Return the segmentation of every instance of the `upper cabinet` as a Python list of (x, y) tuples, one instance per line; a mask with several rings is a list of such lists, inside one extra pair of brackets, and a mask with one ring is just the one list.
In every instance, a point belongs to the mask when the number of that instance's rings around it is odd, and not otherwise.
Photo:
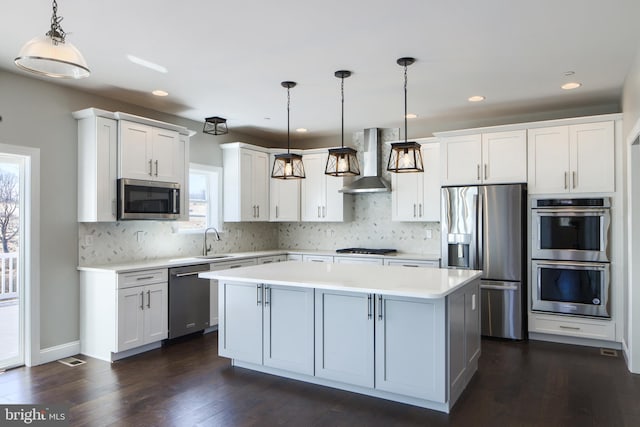
[[(132, 178), (180, 183), (181, 189), (181, 206), (187, 206), (188, 194), (189, 130), (183, 127), (157, 121), (124, 113), (90, 108), (73, 112), (73, 117), (78, 120), (78, 222), (108, 222), (117, 220), (116, 212), (117, 178)], [(183, 209), (184, 215), (182, 219), (188, 218), (188, 211)]]
[[(300, 221), (300, 179), (269, 179), (270, 191), (270, 208), (269, 217), (271, 222), (295, 222)], [(275, 159), (275, 154), (270, 154), (270, 167), (267, 173), (269, 176)]]
[(441, 139), (441, 185), (469, 185), (510, 183), (527, 181), (527, 137), (525, 129), (516, 131), (488, 133), (461, 136), (445, 137)]
[(241, 143), (221, 144), (223, 152), (223, 162), (224, 170), (223, 174), (224, 200), (224, 221), (229, 222), (254, 221), (269, 221), (269, 156), (264, 148)]
[(120, 178), (126, 178), (172, 182), (183, 182), (184, 176), (184, 162), (185, 156), (184, 147), (182, 149), (178, 131), (165, 129), (129, 121), (121, 120), (119, 124), (119, 150), (120, 166), (118, 174)]
[(325, 151), (303, 155), (303, 160), (306, 178), (301, 180), (301, 213), (302, 221), (315, 222), (335, 222), (350, 221), (352, 217), (352, 198), (339, 192), (350, 178), (335, 177), (324, 174), (328, 153), (325, 149)]
[(424, 173), (392, 173), (392, 221), (420, 222), (440, 222), (440, 143), (433, 142), (434, 138), (430, 138), (428, 143), (422, 143), (421, 147), (424, 169)]
[(528, 130), (529, 144), (529, 165), (528, 190), (530, 194), (549, 193), (566, 193), (611, 192), (615, 191), (614, 176), (614, 121), (601, 122), (532, 129)]

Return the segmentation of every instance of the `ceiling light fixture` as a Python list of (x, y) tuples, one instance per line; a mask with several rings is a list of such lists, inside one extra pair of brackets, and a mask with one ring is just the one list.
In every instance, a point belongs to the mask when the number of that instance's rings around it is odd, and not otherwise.
[(420, 145), (416, 142), (407, 142), (407, 67), (415, 62), (415, 58), (404, 57), (397, 60), (398, 65), (404, 66), (404, 119), (405, 141), (398, 143), (392, 143), (387, 168), (388, 171), (395, 173), (420, 172), (424, 171)]
[(334, 73), (334, 76), (341, 79), (341, 147), (329, 149), (329, 153), (325, 169), (325, 174), (337, 177), (344, 176), (353, 176), (360, 175), (360, 170), (357, 158), (357, 151), (352, 148), (344, 146), (344, 79), (351, 76), (351, 71), (341, 70)]
[(80, 79), (90, 76), (90, 71), (84, 58), (78, 49), (70, 43), (65, 42), (66, 34), (59, 24), (64, 18), (57, 16), (57, 1), (53, 0), (53, 11), (50, 30), (43, 36), (35, 37), (23, 46), (14, 62), (17, 67), (28, 72), (55, 78), (70, 79)]
[(301, 155), (290, 153), (290, 89), (296, 86), (296, 82), (289, 81), (285, 81), (280, 84), (287, 89), (287, 153), (279, 154), (275, 155), (275, 158), (271, 175), (272, 178), (281, 179), (298, 179), (305, 178), (305, 173)]
[(468, 98), (468, 101), (471, 102), (480, 102), (485, 100), (485, 97), (480, 95), (476, 95)]
[(577, 82), (569, 82), (564, 84), (560, 87), (564, 90), (569, 90), (576, 89), (582, 86), (582, 84)]
[(228, 133), (228, 128), (226, 122), (227, 120), (221, 117), (214, 116), (212, 117), (205, 118), (205, 121), (203, 129), (203, 133), (214, 135), (223, 135)]

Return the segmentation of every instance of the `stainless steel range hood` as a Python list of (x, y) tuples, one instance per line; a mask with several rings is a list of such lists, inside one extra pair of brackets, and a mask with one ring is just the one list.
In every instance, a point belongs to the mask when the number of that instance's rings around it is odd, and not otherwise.
[(381, 151), (380, 134), (381, 130), (377, 128), (364, 129), (364, 148), (362, 154), (363, 163), (362, 172), (363, 176), (338, 191), (349, 194), (388, 192), (390, 191), (390, 185), (381, 176)]

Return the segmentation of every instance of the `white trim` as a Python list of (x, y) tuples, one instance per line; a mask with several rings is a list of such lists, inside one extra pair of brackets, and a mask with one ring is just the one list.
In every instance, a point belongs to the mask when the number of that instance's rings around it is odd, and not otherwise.
[(80, 353), (80, 341), (78, 340), (40, 350), (39, 359), (39, 364), (43, 364), (58, 360), (64, 358), (76, 355)]
[(529, 339), (532, 340), (552, 342), (556, 343), (576, 345), (592, 347), (599, 347), (621, 350), (623, 345), (619, 342), (577, 337), (533, 332), (529, 332)]
[(29, 200), (29, 207), (24, 214), (24, 220), (25, 226), (24, 237), (26, 244), (24, 276), (25, 289), (24, 338), (25, 346), (24, 353), (26, 366), (34, 366), (39, 364), (40, 354), (40, 148), (4, 144), (0, 144), (0, 152), (25, 156), (25, 199)]

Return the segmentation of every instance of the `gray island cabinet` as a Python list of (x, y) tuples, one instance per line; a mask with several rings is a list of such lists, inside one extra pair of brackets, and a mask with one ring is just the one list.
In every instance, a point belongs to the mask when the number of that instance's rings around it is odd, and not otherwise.
[(308, 263), (302, 269), (299, 262), (282, 263), (201, 273), (201, 277), (219, 280), (219, 355), (231, 359), (233, 365), (254, 370), (446, 412), (450, 410), (477, 369), (480, 347), (479, 271), (435, 269), (364, 265)]

